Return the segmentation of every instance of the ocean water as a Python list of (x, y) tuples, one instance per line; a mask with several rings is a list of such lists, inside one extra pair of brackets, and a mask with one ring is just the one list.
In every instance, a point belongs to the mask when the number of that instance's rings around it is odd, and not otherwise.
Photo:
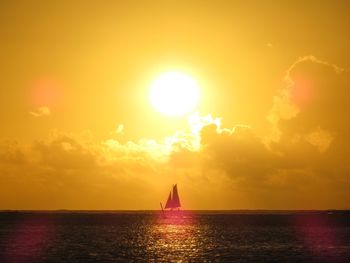
[(193, 212), (188, 211), (173, 215), (169, 215), (165, 218), (158, 212), (0, 212), (0, 262), (142, 262), (350, 262), (350, 212), (344, 211), (324, 212), (217, 212)]

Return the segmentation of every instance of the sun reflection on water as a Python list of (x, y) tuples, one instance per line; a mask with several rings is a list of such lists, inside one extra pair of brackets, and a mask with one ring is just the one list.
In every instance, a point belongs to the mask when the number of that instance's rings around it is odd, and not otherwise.
[(202, 244), (202, 232), (196, 222), (197, 220), (196, 216), (189, 212), (182, 211), (163, 217), (161, 214), (157, 215), (156, 222), (150, 226), (149, 233), (150, 238), (147, 245), (147, 251), (157, 257), (166, 260), (170, 260), (173, 262), (182, 262), (182, 260), (187, 258), (200, 259), (202, 252), (201, 246)]

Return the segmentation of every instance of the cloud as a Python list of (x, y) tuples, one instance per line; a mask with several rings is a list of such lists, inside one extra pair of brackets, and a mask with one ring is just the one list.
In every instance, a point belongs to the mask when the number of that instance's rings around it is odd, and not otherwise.
[(48, 107), (44, 106), (38, 108), (34, 111), (29, 112), (29, 114), (35, 117), (49, 116), (51, 115), (51, 111)]
[[(196, 186), (186, 182), (193, 180), (200, 175), (200, 160), (198, 155), (200, 138), (200, 129), (195, 131), (179, 131), (161, 141), (150, 139), (143, 139), (121, 143), (116, 138), (108, 138), (101, 142), (95, 140), (88, 130), (78, 135), (62, 133), (56, 130), (46, 138), (38, 140), (25, 144), (14, 141), (3, 141), (0, 147), (0, 207), (4, 209), (63, 209), (139, 209), (152, 208), (160, 202), (159, 198), (163, 196), (171, 183), (178, 182), (182, 185), (189, 188), (188, 192), (195, 192)], [(211, 123), (211, 117), (201, 117), (197, 114), (197, 126), (202, 118), (207, 123)], [(184, 156), (185, 149), (188, 155)], [(177, 153), (179, 158), (175, 161)], [(195, 159), (198, 163), (194, 164)]]
[[(273, 146), (274, 149), (281, 152), (299, 151), (300, 154), (305, 151), (316, 151), (325, 153), (335, 151), (344, 151), (343, 146), (349, 146), (349, 141), (348, 136), (350, 131), (350, 127), (346, 120), (347, 105), (350, 97), (350, 89), (349, 91), (350, 78), (349, 71), (319, 60), (313, 57), (305, 57), (300, 59), (291, 66), (287, 73), (286, 78), (288, 85), (282, 89), (279, 96), (275, 98), (275, 103), (270, 114), (270, 121), (277, 131), (278, 136), (274, 138), (276, 142)], [(320, 156), (316, 152), (313, 156)]]
[[(231, 128), (221, 128), (220, 123), (213, 123), (200, 126), (201, 145), (198, 158), (202, 161), (203, 173), (210, 174), (224, 173), (231, 180), (226, 182), (230, 185), (231, 191), (238, 191), (244, 194), (246, 199), (253, 200), (255, 206), (279, 208), (287, 207), (294, 208), (326, 208), (335, 207), (348, 208), (346, 200), (350, 200), (350, 195), (343, 185), (350, 185), (350, 165), (347, 160), (350, 155), (350, 126), (348, 125), (346, 113), (350, 92), (349, 88), (350, 82), (349, 71), (310, 56), (298, 59), (287, 71), (284, 85), (275, 98), (269, 117), (272, 132), (265, 137), (258, 136), (253, 129), (245, 125), (235, 125)], [(230, 200), (234, 201), (232, 195)]]
[[(315, 195), (322, 200), (327, 195), (329, 199), (325, 201), (330, 207), (342, 203), (342, 198), (349, 200), (349, 195), (344, 190), (343, 184), (350, 185), (350, 180), (348, 176), (350, 172), (350, 166), (347, 160), (350, 153), (350, 127), (348, 123), (346, 114), (350, 95), (350, 75), (348, 70), (320, 60), (311, 56), (298, 59), (288, 70), (285, 79), (287, 85), (281, 89), (280, 93), (276, 98), (269, 117), (274, 130), (270, 143), (272, 151), (281, 155), (280, 171), (289, 178), (297, 171), (304, 173), (302, 180), (295, 184), (302, 188), (309, 186), (310, 195)], [(316, 187), (320, 187), (321, 194), (316, 193)], [(308, 177), (313, 179), (308, 182)]]
[(261, 138), (256, 135), (251, 128), (247, 126), (237, 125), (230, 130), (226, 129), (223, 130), (215, 125), (210, 125), (203, 128), (201, 135), (203, 148), (203, 152), (208, 158), (213, 167), (219, 167), (226, 172), (229, 176), (243, 180), (247, 180), (253, 177), (254, 181), (258, 181), (274, 167), (270, 164), (274, 158), (274, 156), (262, 142)]
[(116, 134), (120, 134), (123, 135), (124, 133), (124, 125), (122, 124), (118, 124), (118, 125), (115, 131)]
[[(57, 209), (61, 208), (78, 209), (110, 209), (117, 208), (126, 209), (141, 196), (133, 195), (135, 191), (143, 187), (144, 178), (152, 174), (156, 163), (148, 153), (143, 150), (142, 146), (136, 145), (120, 145), (113, 147), (106, 144), (94, 142), (88, 142), (79, 137), (56, 132), (46, 139), (35, 141), (29, 145), (25, 145), (15, 142), (7, 141), (2, 143), (0, 155), (0, 193), (1, 197), (0, 207), (16, 209)], [(123, 206), (122, 200), (129, 200)]]
[[(110, 137), (100, 142), (95, 140), (90, 131), (86, 131), (79, 135), (67, 134), (55, 131), (48, 138), (35, 141), (27, 145), (12, 141), (3, 141), (0, 147), (0, 208), (35, 209), (60, 208), (79, 209), (156, 209), (161, 197), (166, 198), (166, 191), (173, 182), (179, 183), (186, 208), (208, 209), (257, 208), (282, 209), (349, 208), (350, 193), (347, 188), (350, 184), (350, 165), (347, 159), (350, 154), (350, 130), (346, 117), (350, 80), (349, 71), (311, 57), (304, 57), (297, 60), (286, 72), (285, 83), (274, 99), (268, 118), (272, 132), (264, 136), (258, 134), (248, 125), (236, 124), (231, 127), (222, 127), (220, 118), (195, 114), (188, 118), (189, 126), (187, 130), (179, 131), (159, 141), (152, 139), (143, 139), (122, 143), (116, 139), (115, 132)], [(116, 131), (120, 134), (124, 132), (123, 126), (119, 125)]]

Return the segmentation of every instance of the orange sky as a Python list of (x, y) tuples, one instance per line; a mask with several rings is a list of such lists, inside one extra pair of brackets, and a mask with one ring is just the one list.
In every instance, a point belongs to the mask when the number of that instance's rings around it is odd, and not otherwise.
[[(164, 202), (173, 183), (178, 183), (184, 209), (349, 209), (350, 163), (346, 160), (350, 154), (350, 126), (347, 120), (349, 84), (350, 5), (347, 1), (294, 1), (279, 3), (272, 1), (201, 1), (0, 1), (0, 56), (1, 60), (0, 97), (0, 209), (158, 209), (159, 201)], [(150, 83), (161, 73), (169, 70), (183, 72), (197, 80), (201, 90), (201, 99), (197, 108), (190, 114), (176, 118), (163, 115), (154, 109), (149, 100)]]

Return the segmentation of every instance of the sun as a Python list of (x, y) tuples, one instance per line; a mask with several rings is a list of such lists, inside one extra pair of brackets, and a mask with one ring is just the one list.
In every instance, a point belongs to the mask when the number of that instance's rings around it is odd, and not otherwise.
[(198, 105), (200, 94), (198, 85), (196, 81), (191, 77), (185, 74), (180, 72), (166, 72), (157, 77), (152, 84), (150, 92), (150, 100), (152, 104), (157, 110), (163, 114), (170, 116), (182, 116), (192, 111)]

